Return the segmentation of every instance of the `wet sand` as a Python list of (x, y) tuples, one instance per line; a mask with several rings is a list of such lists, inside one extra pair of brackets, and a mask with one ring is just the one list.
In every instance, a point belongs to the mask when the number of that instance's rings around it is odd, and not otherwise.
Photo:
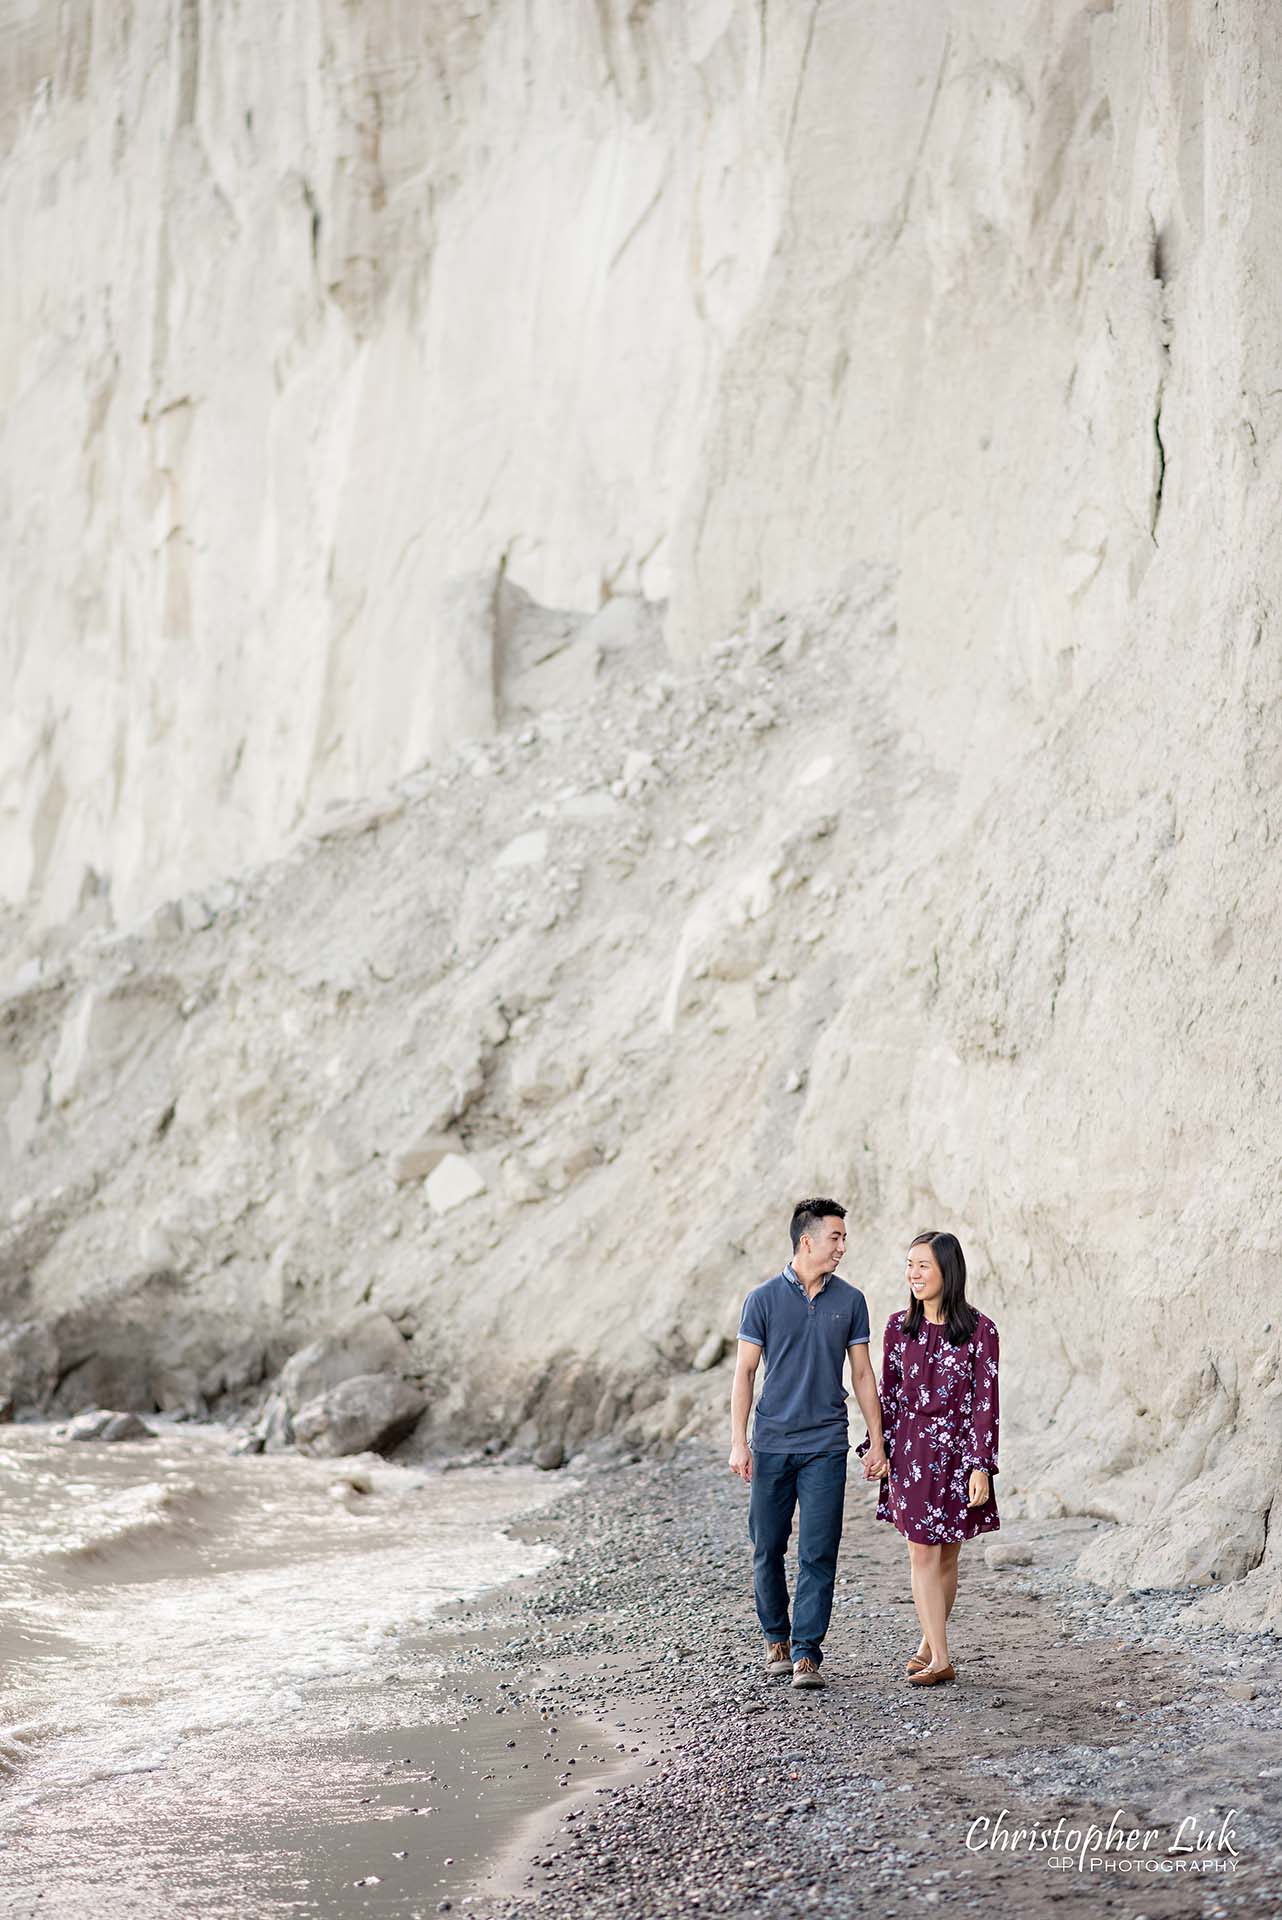
[(234, 1456), (227, 1430), (157, 1424), (156, 1438), (116, 1445), (71, 1442), (39, 1423), (0, 1430), (0, 1912), (90, 1920), (344, 1911), (355, 1878), (405, 1876), (385, 1826), (374, 1836), (379, 1864), (348, 1872), (366, 1813), (415, 1794), (421, 1811), (401, 1816), (420, 1835), (435, 1826), (461, 1874), (494, 1849), (475, 1835), (502, 1830), (547, 1796), (526, 1754), (502, 1749), (512, 1775), (500, 1807), (499, 1774), (480, 1751), (485, 1705), (465, 1678), (472, 1656), (457, 1649), (458, 1628), (437, 1629), (443, 1606), (465, 1621), (469, 1596), (537, 1572), (553, 1551), (517, 1542), (506, 1529), (512, 1513), (533, 1512), (566, 1488), (531, 1468), (448, 1473), (371, 1461), (312, 1462), (296, 1455)]

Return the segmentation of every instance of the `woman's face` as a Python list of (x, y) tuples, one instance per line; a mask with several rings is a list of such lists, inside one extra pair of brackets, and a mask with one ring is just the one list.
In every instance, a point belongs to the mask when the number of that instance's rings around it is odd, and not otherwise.
[(923, 1243), (909, 1248), (906, 1260), (906, 1276), (910, 1292), (913, 1298), (922, 1300), (928, 1308), (935, 1310), (944, 1290), (942, 1274), (930, 1243)]

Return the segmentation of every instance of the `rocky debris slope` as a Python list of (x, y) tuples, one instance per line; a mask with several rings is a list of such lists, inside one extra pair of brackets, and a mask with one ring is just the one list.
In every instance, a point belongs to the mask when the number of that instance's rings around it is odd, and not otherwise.
[[(899, 1303), (902, 1248), (921, 1225), (955, 1227), (1003, 1340), (1003, 1511), (1087, 1513), (1122, 1523), (1088, 1548), (1091, 1575), (1110, 1589), (1204, 1582), (1218, 1617), (1277, 1623), (1278, 1333), (1270, 1322), (1267, 1251), (1239, 1253), (1236, 1284), (1207, 1319), (1204, 1282), (1272, 1207), (1263, 1121), (1273, 1096), (1267, 1055), (1237, 1097), (1262, 1125), (1223, 1133), (1213, 1108), (1175, 1104), (1202, 1070), (1195, 1032), (1212, 1014), (1202, 833), (1168, 784), (1153, 784), (1140, 723), (1119, 720), (1114, 701), (994, 772), (993, 800), (967, 816), (921, 742), (887, 717), (900, 643), (889, 589), (866, 575), (797, 615), (755, 619), (699, 666), (673, 668), (644, 605), (615, 608), (616, 647), (569, 619), (558, 650), (560, 699), (418, 770), (383, 796), (325, 814), (287, 857), (215, 892), (165, 903), (137, 928), (94, 935), (4, 999), (0, 1397), (61, 1415), (100, 1405), (216, 1411), (255, 1424), (252, 1444), (389, 1445), (421, 1411), (412, 1447), (542, 1449), (548, 1466), (607, 1436), (635, 1449), (723, 1429), (738, 1304), (785, 1257), (788, 1208), (801, 1190), (833, 1191), (850, 1206), (847, 1274), (868, 1292), (875, 1335)], [(1083, 742), (1112, 728), (1131, 738), (1106, 807)], [(1249, 1006), (1259, 964), (1246, 956), (1213, 977), (1220, 1007)], [(1183, 1050), (1133, 1042), (1144, 1032), (1190, 1031)], [(1125, 908), (1128, 946), (1103, 937)], [(1151, 1000), (1159, 957), (1170, 992)]]

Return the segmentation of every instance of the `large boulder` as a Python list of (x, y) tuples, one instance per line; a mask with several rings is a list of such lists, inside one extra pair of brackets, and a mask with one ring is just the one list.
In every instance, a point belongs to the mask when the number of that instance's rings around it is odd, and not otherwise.
[(409, 1434), (426, 1408), (426, 1394), (412, 1382), (382, 1374), (367, 1374), (350, 1378), (301, 1408), (293, 1417), (293, 1436), (302, 1452), (328, 1457), (359, 1453), (368, 1450), (385, 1451)]
[(372, 1309), (352, 1316), (333, 1332), (324, 1335), (291, 1357), (282, 1372), (278, 1389), (291, 1415), (354, 1377), (385, 1374), (402, 1377), (409, 1370), (407, 1343), (393, 1322), (383, 1313)]

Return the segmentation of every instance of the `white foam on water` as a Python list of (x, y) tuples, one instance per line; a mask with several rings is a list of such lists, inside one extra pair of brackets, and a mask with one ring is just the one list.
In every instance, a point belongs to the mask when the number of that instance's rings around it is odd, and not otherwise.
[[(362, 1458), (354, 1488), (352, 1461), (321, 1462), (294, 1455), (232, 1456), (226, 1430), (159, 1423), (160, 1438), (132, 1443), (70, 1443), (47, 1426), (0, 1427), (0, 1837), (38, 1858), (43, 1827), (64, 1823), (73, 1807), (83, 1836), (97, 1820), (120, 1829), (124, 1791), (135, 1818), (149, 1806), (157, 1817), (179, 1792), (227, 1809), (279, 1784), (301, 1742), (354, 1725), (394, 1724), (408, 1704), (380, 1682), (402, 1637), (422, 1632), (442, 1606), (540, 1567), (553, 1551), (516, 1542), (503, 1529), (508, 1518), (547, 1503), (566, 1484), (523, 1468), (440, 1474)], [(413, 1715), (420, 1721), (432, 1711), (419, 1697)]]

